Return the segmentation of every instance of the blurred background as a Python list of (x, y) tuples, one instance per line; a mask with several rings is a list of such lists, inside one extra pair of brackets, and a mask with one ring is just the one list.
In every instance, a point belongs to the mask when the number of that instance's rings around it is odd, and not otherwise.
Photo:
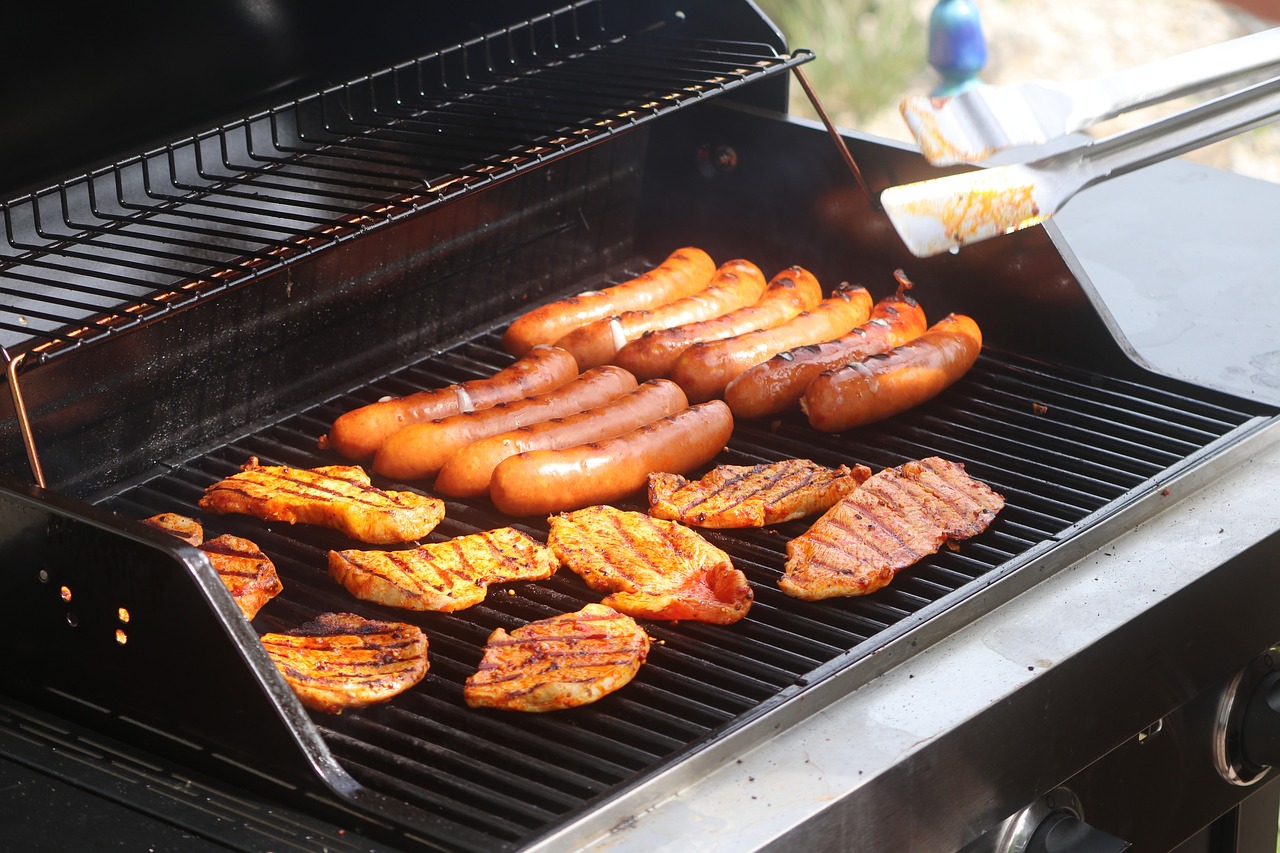
[[(1067, 81), (1096, 76), (1280, 25), (1280, 0), (1128, 0), (1119, 4), (1111, 0), (976, 0), (988, 46), (988, 63), (979, 76), (987, 84), (1018, 83), (1036, 79)], [(911, 141), (897, 106), (904, 93), (929, 92), (940, 79), (927, 63), (927, 25), (935, 0), (756, 0), (783, 32), (792, 48), (811, 48), (818, 58), (804, 68), (824, 107), (838, 126), (893, 139)], [(1190, 159), (1265, 180), (1280, 183), (1280, 122), (1186, 155)], [(1183, 99), (1116, 118), (1094, 129), (1093, 136), (1106, 135), (1186, 107), (1194, 101)], [(816, 115), (797, 85), (792, 92), (792, 113), (816, 119)]]

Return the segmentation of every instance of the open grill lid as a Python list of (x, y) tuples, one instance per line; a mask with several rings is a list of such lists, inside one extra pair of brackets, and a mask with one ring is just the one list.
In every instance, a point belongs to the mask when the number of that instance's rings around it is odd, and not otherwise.
[[(32, 351), (43, 359), (174, 312), (270, 273), (309, 255), (591, 146), (686, 106), (780, 74), (813, 57), (808, 53), (783, 54), (781, 40), (762, 19), (700, 2), (675, 6), (619, 0), (580, 0), (524, 19), (488, 20), (482, 35), (178, 139), (75, 177), (68, 177), (0, 204), (5, 230), (0, 245), (0, 343), (12, 353)], [(411, 8), (402, 26), (418, 26), (435, 37), (464, 28), (465, 12), (441, 13), (461, 20), (423, 21)]]

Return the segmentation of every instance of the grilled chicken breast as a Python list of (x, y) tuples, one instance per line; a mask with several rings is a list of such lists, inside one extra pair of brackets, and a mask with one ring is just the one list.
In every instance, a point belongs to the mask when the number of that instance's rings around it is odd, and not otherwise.
[(143, 520), (143, 523), (155, 527), (198, 547), (207, 554), (213, 567), (246, 617), (251, 620), (264, 605), (282, 591), (283, 587), (272, 561), (250, 540), (226, 534), (203, 543), (203, 527), (198, 521), (176, 513), (162, 513)]
[(507, 581), (548, 579), (561, 565), (550, 549), (520, 531), (506, 527), (398, 551), (331, 550), (328, 557), (330, 574), (356, 597), (390, 606), (416, 610), (451, 612), (469, 607), (484, 600), (489, 584)]
[(199, 546), (203, 541), (203, 527), (197, 520), (177, 513), (167, 512), (158, 514), (142, 520), (142, 523), (160, 530), (181, 539), (194, 546)]
[(209, 557), (215, 570), (246, 617), (251, 620), (264, 605), (283, 590), (283, 585), (271, 560), (252, 541), (231, 535), (221, 535), (205, 542), (199, 546)]
[(587, 705), (629, 683), (647, 658), (650, 638), (633, 619), (601, 604), (589, 604), (579, 611), (529, 623), (508, 633), (500, 628), (491, 633), (477, 671), (464, 682), (464, 698), (467, 705), (538, 713)]
[(749, 466), (720, 465), (693, 483), (678, 474), (654, 473), (649, 476), (648, 494), (651, 516), (709, 528), (761, 527), (823, 512), (871, 476), (872, 471), (864, 466), (828, 468), (805, 459), (788, 459), (779, 462)]
[(778, 584), (787, 595), (808, 600), (868, 594), (889, 584), (896, 572), (937, 551), (945, 541), (967, 539), (985, 530), (1004, 503), (1003, 498), (984, 484), (967, 476), (962, 465), (932, 456), (877, 473), (827, 511), (806, 532), (788, 542), (785, 574)]
[(251, 458), (241, 472), (208, 487), (199, 503), (200, 508), (217, 513), (243, 513), (267, 520), (306, 523), (334, 528), (359, 541), (377, 544), (405, 543), (426, 536), (444, 517), (444, 503), (438, 499), (409, 492), (385, 492), (372, 486), (368, 474), (358, 466), (326, 466), (313, 469), (299, 469), (281, 466), (261, 466), (256, 458)]
[(405, 623), (371, 620), (350, 613), (328, 613), (285, 633), (269, 633), (260, 637), (265, 649), (305, 707), (327, 713), (336, 713), (388, 700), (420, 682), (428, 669), (428, 639), (419, 628)]
[(744, 575), (733, 566), (727, 554), (687, 527), (636, 512), (626, 512), (607, 506), (595, 506), (551, 517), (548, 545), (562, 562), (582, 577), (593, 590), (612, 593), (602, 602), (620, 612), (640, 618), (667, 620), (693, 620), (727, 625), (744, 618), (753, 600), (753, 593)]

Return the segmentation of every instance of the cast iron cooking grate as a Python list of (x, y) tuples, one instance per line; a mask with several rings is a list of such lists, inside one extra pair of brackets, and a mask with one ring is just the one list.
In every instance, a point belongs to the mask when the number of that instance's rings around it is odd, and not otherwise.
[[(232, 517), (204, 517), (212, 535), (227, 532), (252, 538), (275, 561), (286, 589), (254, 622), (259, 631), (288, 629), (325, 611), (345, 611), (418, 623), (430, 637), (430, 670), (423, 684), (382, 707), (312, 718), (342, 765), (364, 785), (437, 816), (441, 824), (429, 841), (449, 849), (488, 850), (523, 847), (784, 699), (838, 658), (858, 660), (877, 648), (894, 626), (1074, 525), (1259, 414), (1244, 401), (1157, 377), (1137, 382), (1094, 375), (988, 348), (970, 374), (933, 402), (883, 425), (835, 436), (814, 433), (799, 416), (739, 424), (730, 445), (716, 462), (741, 464), (797, 456), (828, 464), (860, 462), (878, 468), (934, 454), (958, 461), (1005, 496), (1008, 505), (985, 534), (900, 573), (889, 587), (865, 598), (814, 602), (791, 600), (777, 589), (787, 539), (805, 529), (803, 520), (767, 530), (706, 532), (747, 575), (758, 597), (747, 619), (733, 627), (646, 622), (654, 643), (649, 660), (633, 683), (590, 707), (541, 716), (466, 709), (460, 694), (490, 631), (576, 609), (599, 598), (567, 569), (547, 581), (491, 588), (487, 602), (456, 614), (414, 614), (358, 602), (326, 574), (326, 550), (352, 544), (333, 532)], [(336, 415), (380, 397), (491, 374), (509, 361), (492, 330), (380, 380), (242, 436), (104, 501), (132, 519), (163, 511), (193, 512), (204, 487), (235, 472), (252, 455), (267, 463), (308, 467), (338, 461), (315, 446)], [(451, 502), (433, 540), (512, 523), (484, 501)], [(514, 525), (545, 541), (546, 523), (525, 518)]]
[(131, 157), (98, 170), (0, 204), (0, 345), (50, 356), (179, 310), (339, 243), (594, 144), (696, 102), (780, 73), (813, 57), (807, 51), (782, 56), (769, 44), (699, 37), (682, 32), (680, 17), (667, 21), (626, 0), (580, 0), (562, 9)]

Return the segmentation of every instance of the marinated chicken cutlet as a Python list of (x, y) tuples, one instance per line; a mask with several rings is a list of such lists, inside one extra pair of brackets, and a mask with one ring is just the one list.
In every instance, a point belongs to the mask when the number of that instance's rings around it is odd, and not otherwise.
[(648, 489), (650, 515), (694, 526), (713, 528), (761, 527), (823, 512), (855, 489), (873, 473), (866, 466), (828, 468), (804, 459), (787, 459), (779, 462), (749, 466), (720, 465), (693, 483), (678, 474), (650, 473)]
[(889, 584), (896, 572), (937, 551), (948, 540), (965, 540), (984, 531), (1004, 505), (1003, 498), (984, 484), (967, 476), (963, 466), (935, 456), (878, 472), (827, 511), (806, 532), (788, 542), (785, 574), (778, 584), (787, 595), (808, 600), (868, 594)]
[(176, 513), (163, 513), (143, 520), (143, 523), (160, 529), (194, 545), (207, 554), (213, 567), (246, 617), (251, 620), (264, 605), (282, 591), (283, 587), (272, 561), (250, 540), (226, 534), (203, 543), (203, 529), (198, 521)]
[(142, 520), (142, 523), (179, 538), (194, 546), (199, 546), (203, 541), (203, 527), (197, 520), (177, 513), (167, 512), (158, 514)]
[(371, 620), (350, 613), (328, 613), (285, 633), (267, 633), (260, 638), (268, 654), (305, 707), (325, 713), (336, 713), (388, 700), (420, 682), (428, 669), (428, 639), (419, 628), (405, 623)]
[(506, 527), (400, 551), (331, 550), (328, 557), (330, 574), (358, 598), (404, 609), (451, 612), (467, 608), (484, 600), (489, 584), (517, 580), (543, 580), (552, 576), (561, 564), (550, 549), (520, 531)]
[(263, 606), (283, 590), (283, 585), (271, 560), (252, 541), (231, 535), (221, 535), (205, 542), (199, 546), (210, 558), (211, 563), (247, 619), (252, 620)]
[(727, 625), (744, 618), (753, 600), (753, 593), (743, 573), (733, 566), (728, 555), (692, 530), (674, 522), (654, 519), (643, 513), (622, 511), (609, 506), (595, 506), (550, 517), (548, 545), (562, 562), (585, 580), (593, 590), (613, 593), (602, 600), (604, 604), (620, 612), (639, 618), (666, 620), (692, 620)]
[(485, 707), (538, 713), (587, 705), (629, 683), (647, 658), (650, 638), (632, 618), (601, 604), (589, 604), (579, 611), (529, 623), (508, 633), (500, 627), (490, 635), (478, 671), (466, 679), (463, 696), (469, 707)]
[(334, 528), (357, 540), (373, 544), (393, 544), (413, 541), (429, 534), (444, 516), (444, 504), (440, 500), (410, 492), (386, 492), (372, 486), (369, 476), (359, 466), (327, 466), (310, 469), (260, 465), (257, 458), (252, 457), (241, 472), (208, 487), (199, 503), (200, 508), (219, 513), (241, 513), (267, 520), (304, 523)]

